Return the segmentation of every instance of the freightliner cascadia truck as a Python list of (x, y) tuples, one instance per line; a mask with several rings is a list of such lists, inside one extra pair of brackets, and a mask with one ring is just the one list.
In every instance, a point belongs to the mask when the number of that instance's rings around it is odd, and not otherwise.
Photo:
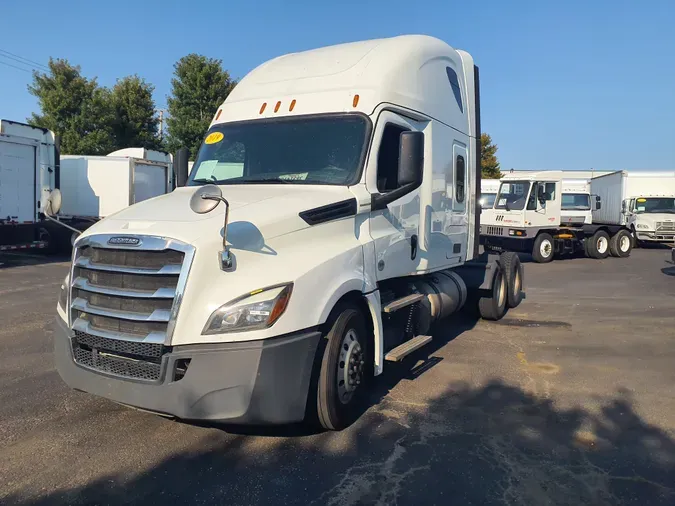
[(184, 420), (238, 424), (278, 424), (311, 420), (330, 430), (341, 430), (357, 417), (371, 385), (387, 366), (428, 344), (441, 319), (463, 307), (489, 319), (498, 319), (522, 300), (522, 268), (515, 254), (479, 255), (480, 122), (478, 70), (469, 54), (428, 36), (405, 36), (345, 44), (287, 55), (266, 62), (249, 73), (218, 108), (194, 164), (172, 193), (137, 203), (96, 223), (75, 240), (71, 269), (59, 294), (55, 350), (57, 370), (69, 386), (125, 405)]

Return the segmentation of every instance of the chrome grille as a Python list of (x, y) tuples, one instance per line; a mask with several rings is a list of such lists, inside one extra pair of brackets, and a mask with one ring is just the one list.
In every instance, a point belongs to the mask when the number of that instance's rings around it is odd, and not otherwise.
[(170, 341), (188, 273), (194, 253), (194, 248), (178, 241), (154, 236), (138, 236), (141, 246), (109, 246), (107, 242), (113, 236), (95, 235), (84, 238), (76, 244), (72, 269), (69, 299), (71, 328), (76, 332), (73, 341), (73, 358), (81, 365), (112, 374), (154, 381), (159, 378), (161, 351)]
[(675, 232), (675, 222), (656, 222), (656, 232)]

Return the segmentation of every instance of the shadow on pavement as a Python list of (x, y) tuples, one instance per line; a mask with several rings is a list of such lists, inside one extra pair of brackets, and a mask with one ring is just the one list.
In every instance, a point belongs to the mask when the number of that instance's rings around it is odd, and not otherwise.
[[(168, 503), (248, 505), (285, 504), (349, 505), (362, 504), (486, 504), (615, 505), (620, 504), (675, 505), (675, 442), (661, 429), (643, 421), (633, 408), (630, 394), (624, 390), (603, 401), (597, 412), (557, 407), (553, 400), (534, 397), (518, 387), (495, 380), (477, 388), (464, 384), (451, 385), (440, 397), (411, 404), (386, 397), (348, 431), (303, 437), (280, 437), (270, 446), (260, 446), (260, 438), (226, 435), (213, 430), (202, 450), (175, 454), (151, 468), (134, 475), (105, 475), (85, 486), (65, 489), (34, 500), (21, 493), (5, 498), (4, 504), (67, 504)], [(87, 455), (81, 455), (85, 466)]]

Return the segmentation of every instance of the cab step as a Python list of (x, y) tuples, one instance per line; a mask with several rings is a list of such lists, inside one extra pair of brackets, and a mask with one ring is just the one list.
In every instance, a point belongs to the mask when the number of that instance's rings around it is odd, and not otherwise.
[(392, 301), (387, 304), (383, 307), (383, 313), (392, 313), (401, 309), (407, 307), (420, 301), (424, 298), (424, 294), (411, 294), (406, 296)]
[(428, 343), (432, 340), (432, 336), (426, 335), (419, 335), (407, 341), (387, 352), (385, 356), (385, 360), (390, 361), (397, 362), (401, 360), (406, 356), (420, 348)]

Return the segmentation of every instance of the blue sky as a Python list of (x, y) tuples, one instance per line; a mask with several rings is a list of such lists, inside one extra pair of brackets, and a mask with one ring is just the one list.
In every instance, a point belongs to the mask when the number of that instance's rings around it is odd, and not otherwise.
[[(347, 0), (327, 2), (265, 0), (252, 2), (200, 2), (144, 0), (107, 2), (32, 0), (28, 2), (3, 2), (0, 6), (0, 48), (45, 65), (50, 56), (66, 58), (82, 67), (83, 74), (109, 86), (125, 75), (138, 74), (156, 86), (156, 105), (165, 106), (174, 62), (186, 53), (195, 52), (222, 59), (224, 67), (238, 78), (263, 61), (280, 54), (342, 42), (418, 32), (439, 37), (455, 47), (470, 51), (481, 68), (483, 128), (498, 145), (502, 169), (675, 169), (675, 0), (621, 1), (499, 1), (461, 2), (452, 0), (406, 1)], [(26, 88), (31, 75), (0, 63), (0, 117), (22, 121), (38, 106)], [(16, 61), (0, 57), (1, 62), (20, 66)]]

